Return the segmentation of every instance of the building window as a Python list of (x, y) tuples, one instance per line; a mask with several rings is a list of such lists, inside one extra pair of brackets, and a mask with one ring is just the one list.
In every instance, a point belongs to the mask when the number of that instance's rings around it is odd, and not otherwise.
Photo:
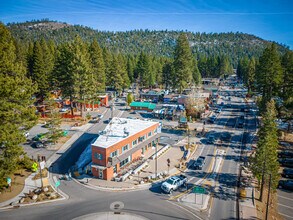
[(139, 143), (144, 141), (145, 139), (145, 135), (140, 137), (139, 138)]
[(122, 153), (127, 150), (128, 150), (128, 144), (122, 147)]
[(114, 157), (119, 155), (119, 150), (115, 150), (117, 151), (113, 151), (110, 155), (110, 157), (114, 158)]
[(120, 167), (122, 167), (129, 163), (130, 161), (130, 156), (120, 162)]
[(104, 159), (103, 158), (103, 155), (98, 153), (94, 153), (94, 158), (100, 160)]
[(152, 134), (151, 130), (148, 134), (148, 136), (149, 138)]
[(137, 140), (136, 140), (132, 142), (132, 146), (135, 146), (137, 144)]
[(117, 165), (116, 165), (114, 166), (113, 167), (113, 173), (117, 173)]
[(155, 135), (157, 133), (157, 129), (155, 129), (154, 132)]

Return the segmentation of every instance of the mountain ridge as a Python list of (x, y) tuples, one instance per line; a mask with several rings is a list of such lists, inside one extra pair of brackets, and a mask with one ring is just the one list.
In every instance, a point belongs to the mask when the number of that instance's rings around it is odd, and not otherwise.
[[(147, 53), (158, 56), (172, 56), (176, 40), (180, 33), (185, 32), (187, 35), (193, 53), (206, 56), (226, 55), (231, 59), (234, 64), (242, 57), (246, 56), (251, 57), (259, 57), (265, 47), (274, 41), (268, 41), (254, 35), (240, 32), (232, 32), (212, 33), (183, 31), (163, 30), (151, 30), (145, 29), (126, 31), (107, 31), (95, 30), (89, 27), (80, 25), (71, 25), (64, 22), (60, 22), (45, 19), (28, 22), (18, 23), (11, 23), (7, 24), (14, 37), (22, 41), (33, 41), (42, 38), (55, 41), (57, 43), (72, 41), (76, 35), (80, 35), (83, 40), (90, 41), (96, 38), (102, 47), (106, 47), (112, 51), (117, 51), (128, 54), (139, 54), (142, 50)], [(274, 42), (278, 45), (278, 50), (282, 53), (288, 50), (288, 46)]]

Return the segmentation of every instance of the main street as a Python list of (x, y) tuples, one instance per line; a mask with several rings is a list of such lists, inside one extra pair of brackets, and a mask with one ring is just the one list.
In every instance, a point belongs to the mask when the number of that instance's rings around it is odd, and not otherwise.
[[(192, 210), (176, 201), (170, 201), (170, 196), (162, 193), (159, 184), (157, 184), (148, 189), (142, 189), (134, 191), (122, 192), (110, 192), (98, 191), (87, 188), (74, 181), (62, 181), (60, 189), (68, 195), (70, 199), (52, 203), (25, 207), (0, 212), (0, 219), (70, 219), (91, 213), (110, 211), (110, 204), (116, 201), (124, 202), (124, 207), (123, 211), (138, 214), (150, 219), (237, 219), (236, 189), (238, 176), (239, 164), (239, 157), (242, 144), (243, 129), (235, 128), (239, 116), (243, 98), (231, 97), (232, 108), (226, 108), (225, 106), (214, 124), (205, 126), (209, 130), (208, 135), (212, 132), (218, 140), (224, 132), (230, 132), (231, 136), (231, 141), (218, 142), (215, 144), (207, 144), (205, 138), (202, 139), (202, 143), (195, 154), (197, 158), (198, 155), (206, 156), (206, 163), (202, 171), (187, 170), (186, 174), (189, 178), (189, 183), (194, 183), (208, 175), (210, 163), (214, 155), (215, 148), (224, 149), (226, 153), (223, 164), (221, 168), (221, 172), (217, 178), (220, 190), (215, 192), (212, 198), (209, 210), (205, 212), (201, 212)], [(60, 157), (52, 166), (54, 175), (65, 174), (68, 170), (75, 162), (80, 154), (91, 141), (95, 138), (98, 131), (103, 130), (106, 125), (103, 121), (111, 116), (111, 111), (107, 109), (101, 122), (96, 124), (85, 133), (73, 144), (71, 148)], [(120, 116), (124, 117), (128, 114), (116, 108), (113, 113), (114, 116)]]

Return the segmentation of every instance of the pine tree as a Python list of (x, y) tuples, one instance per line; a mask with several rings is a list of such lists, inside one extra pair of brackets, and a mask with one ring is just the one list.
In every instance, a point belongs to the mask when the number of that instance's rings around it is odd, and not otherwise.
[[(141, 86), (144, 87), (145, 87), (149, 86), (150, 82), (152, 80), (151, 70), (150, 59), (145, 53), (141, 52), (139, 57), (138, 60), (135, 72), (136, 72)], [(150, 81), (150, 77), (151, 79)]]
[(73, 108), (72, 103), (74, 99), (75, 95), (74, 86), (74, 78), (72, 73), (73, 69), (72, 63), (71, 63), (73, 59), (73, 54), (70, 48), (70, 44), (64, 44), (60, 46), (59, 45), (57, 56), (53, 73), (55, 74), (53, 75), (54, 81), (54, 88), (57, 89), (61, 89), (63, 98), (69, 98), (71, 105), (71, 113), (73, 116)]
[(201, 83), (201, 75), (198, 68), (197, 61), (196, 59), (193, 59), (193, 68), (192, 77), (195, 84), (196, 85), (202, 84)]
[(106, 84), (106, 86), (111, 86), (112, 82), (111, 81), (111, 71), (112, 57), (109, 51), (105, 48), (103, 50), (103, 56), (105, 67)]
[(128, 76), (126, 62), (123, 56), (121, 55), (123, 54), (118, 54), (117, 59), (118, 64), (118, 68), (117, 70), (121, 76), (123, 81), (122, 86), (123, 92), (127, 87), (128, 89), (130, 85), (130, 81)]
[[(258, 133), (259, 139), (257, 145), (256, 153), (252, 159), (252, 163), (251, 167), (254, 174), (260, 182), (262, 179), (262, 186), (268, 178), (269, 174), (273, 175), (272, 176), (272, 188), (276, 189), (278, 182), (279, 176), (278, 172), (279, 168), (279, 164), (277, 160), (278, 159), (277, 155), (278, 143), (277, 126), (275, 121), (276, 119), (276, 114), (275, 103), (272, 99), (271, 101), (267, 103), (266, 111), (263, 116), (263, 124), (260, 129)], [(262, 191), (261, 194), (262, 196)]]
[(174, 55), (174, 68), (176, 76), (176, 86), (178, 89), (180, 94), (191, 82), (192, 78), (192, 56), (188, 40), (186, 34), (182, 33), (178, 37)]
[(117, 58), (114, 54), (111, 59), (112, 61), (110, 65), (109, 74), (108, 79), (109, 77), (109, 82), (110, 82), (109, 86), (113, 88), (120, 94), (121, 90), (122, 92), (123, 84), (123, 79), (120, 73), (122, 73), (119, 70), (119, 66)]
[(169, 89), (171, 86), (175, 86), (175, 74), (173, 66), (173, 61), (165, 61), (167, 62), (163, 65), (162, 76), (162, 82), (165, 87), (165, 89)]
[(0, 152), (1, 150), (0, 159), (0, 185), (4, 185), (5, 177), (16, 170), (20, 156), (24, 154), (23, 149), (19, 144), (25, 141), (22, 129), (28, 129), (34, 125), (36, 121), (35, 108), (31, 107), (34, 101), (32, 96), (36, 90), (35, 86), (33, 86), (32, 81), (26, 77), (25, 67), (22, 62), (18, 63), (14, 41), (8, 29), (0, 22)]
[(40, 42), (37, 40), (34, 44), (32, 60), (32, 80), (37, 84), (38, 88), (38, 94), (40, 95), (41, 99), (44, 99), (47, 95), (49, 88), (49, 76), (46, 70), (47, 66), (46, 62), (44, 58), (44, 51), (47, 49), (44, 42), (42, 46), (41, 46)]
[(82, 40), (79, 36), (77, 36), (74, 41), (71, 45), (71, 51), (73, 58), (71, 62), (73, 79), (73, 86), (75, 94), (76, 99), (81, 103), (81, 115), (83, 118), (83, 109), (85, 108), (86, 100), (92, 100), (93, 96), (95, 96), (96, 92), (96, 77), (93, 76), (93, 72), (91, 72), (90, 63), (90, 57), (86, 46)]
[(247, 82), (246, 84), (248, 88), (248, 91), (249, 93), (253, 90), (255, 82), (255, 70), (256, 66), (255, 59), (253, 58), (251, 58), (249, 62), (247, 75)]
[(102, 50), (96, 40), (94, 40), (91, 44), (89, 50), (90, 52), (91, 68), (93, 72), (97, 82), (96, 87), (97, 85), (97, 91), (100, 92), (104, 92), (105, 90), (106, 77), (105, 72), (105, 67)]
[[(282, 87), (282, 96), (286, 101), (291, 98), (292, 99), (293, 99), (293, 52), (288, 50), (282, 57), (282, 65), (284, 76), (283, 74)], [(291, 101), (292, 102), (293, 100)]]
[(271, 46), (267, 47), (264, 51), (262, 55), (259, 59), (259, 63), (256, 69), (257, 88), (262, 94), (262, 99), (261, 106), (260, 110), (263, 111), (265, 110), (266, 104), (274, 95), (278, 95), (281, 84), (282, 83), (283, 75), (280, 58), (275, 44), (271, 44)]

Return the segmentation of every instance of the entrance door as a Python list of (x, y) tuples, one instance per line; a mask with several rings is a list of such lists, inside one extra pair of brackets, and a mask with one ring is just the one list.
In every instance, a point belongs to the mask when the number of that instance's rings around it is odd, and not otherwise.
[(103, 170), (99, 169), (99, 179), (103, 179)]

